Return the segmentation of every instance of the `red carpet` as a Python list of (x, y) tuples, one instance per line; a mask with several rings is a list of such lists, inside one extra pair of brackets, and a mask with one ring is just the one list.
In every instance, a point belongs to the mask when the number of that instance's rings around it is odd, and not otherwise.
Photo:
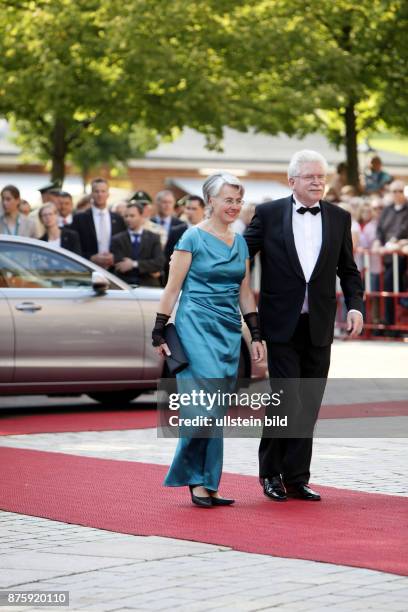
[[(7, 416), (0, 418), (0, 435), (92, 431), (123, 430), (153, 428), (157, 426), (157, 414), (155, 409), (139, 410), (105, 411), (101, 409), (92, 411), (76, 411), (68, 413), (60, 412), (42, 414)], [(346, 405), (339, 405), (321, 406), (319, 418), (324, 419), (353, 418), (396, 416), (408, 416), (408, 401), (391, 401), (389, 402), (363, 403)]]
[(123, 430), (152, 428), (157, 426), (157, 413), (155, 409), (126, 411), (100, 411), (75, 411), (67, 413), (61, 412), (43, 414), (7, 416), (0, 419), (0, 435), (8, 435), (42, 433), (93, 431)]
[(268, 500), (262, 495), (256, 478), (224, 473), (222, 490), (238, 499), (236, 506), (228, 508), (201, 509), (191, 506), (186, 489), (167, 489), (161, 485), (166, 470), (165, 466), (93, 458), (4, 447), (0, 449), (0, 509), (123, 533), (139, 535), (155, 535), (225, 545), (241, 551), (293, 558), (299, 558), (378, 570), (408, 576), (408, 519), (407, 514), (408, 500), (402, 497), (363, 493), (318, 486), (324, 497), (321, 503), (292, 500), (279, 504)]
[(358, 418), (373, 417), (383, 417), (408, 416), (408, 401), (403, 400), (397, 401), (388, 401), (363, 403), (332, 405), (323, 405), (320, 410), (319, 415), (320, 419)]

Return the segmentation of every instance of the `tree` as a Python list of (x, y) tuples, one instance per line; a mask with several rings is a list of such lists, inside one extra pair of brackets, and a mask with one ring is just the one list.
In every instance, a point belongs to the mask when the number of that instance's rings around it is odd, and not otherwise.
[(357, 147), (359, 138), (380, 125), (395, 126), (407, 130), (406, 108), (407, 100), (407, 61), (406, 28), (407, 6), (403, 0), (338, 0), (334, 3), (330, 0), (265, 0), (255, 5), (251, 2), (238, 2), (233, 11), (224, 17), (224, 56), (226, 64), (234, 75), (235, 89), (231, 103), (230, 124), (242, 129), (252, 126), (269, 133), (283, 132), (302, 135), (314, 131), (323, 131), (335, 145), (345, 144), (348, 166), (348, 181), (358, 186), (359, 178)]
[[(129, 130), (134, 125), (168, 135), (176, 128), (191, 125), (212, 136), (221, 136), (222, 118), (213, 103), (213, 95), (221, 89), (216, 53), (206, 47), (205, 36), (199, 34), (213, 18), (207, 1), (163, 3), (159, 0), (138, 0), (125, 4), (116, 0), (55, 0), (2, 2), (4, 9), (0, 18), (0, 113), (13, 120), (27, 148), (31, 140), (43, 157), (52, 161), (52, 179), (63, 180), (67, 156), (71, 153), (84, 160), (84, 154), (74, 152), (88, 149), (90, 156), (95, 153), (96, 135), (113, 145), (114, 138), (108, 136)], [(124, 142), (116, 138), (120, 150)]]
[(52, 160), (52, 179), (62, 181), (65, 169), (64, 165), (68, 151), (76, 146), (85, 130), (92, 124), (98, 124), (102, 129), (110, 121), (109, 113), (101, 113), (102, 108), (107, 107), (111, 97), (114, 80), (109, 59), (106, 55), (103, 37), (104, 27), (98, 3), (86, 0), (78, 0), (74, 3), (66, 0), (41, 1), (43, 2), (6, 2), (0, 21), (0, 67), (1, 83), (0, 112), (9, 118), (14, 119), (17, 129), (23, 134), (25, 143), (32, 139), (45, 157)]
[(52, 178), (63, 178), (65, 161), (70, 154), (84, 158), (86, 147), (92, 157), (104, 138), (109, 139), (110, 161), (114, 158), (113, 143), (118, 145), (117, 156), (123, 155), (121, 135), (134, 126), (168, 136), (187, 125), (206, 134), (210, 146), (217, 146), (225, 124), (243, 130), (251, 128), (273, 134), (281, 132), (300, 135), (319, 130), (324, 131), (335, 145), (345, 142), (350, 183), (357, 185), (359, 176), (357, 150), (358, 139), (381, 124), (408, 132), (406, 108), (408, 46), (405, 42), (405, 27), (408, 9), (405, 0), (319, 0), (264, 0), (255, 3), (248, 0), (133, 0), (129, 3), (113, 0), (0, 0), (3, 10), (0, 16), (0, 113), (14, 120), (26, 143), (32, 141), (52, 163)]
[(128, 159), (132, 159), (143, 156), (147, 151), (156, 147), (158, 143), (158, 138), (154, 131), (145, 129), (135, 126), (132, 130), (128, 129), (124, 129), (120, 131), (102, 131), (96, 132), (92, 130), (88, 131), (85, 135), (81, 146), (74, 149), (69, 156), (70, 159), (79, 170), (82, 178), (84, 189), (89, 180), (91, 171), (103, 164), (110, 165), (111, 168), (120, 164), (123, 168)]

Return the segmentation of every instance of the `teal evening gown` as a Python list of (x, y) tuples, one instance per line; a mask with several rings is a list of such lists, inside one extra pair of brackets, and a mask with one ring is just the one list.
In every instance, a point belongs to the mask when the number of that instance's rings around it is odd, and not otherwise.
[[(176, 245), (174, 249), (192, 252), (192, 262), (184, 282), (175, 321), (176, 328), (190, 365), (177, 376), (178, 393), (193, 387), (198, 390), (204, 386), (209, 389), (212, 383), (224, 381), (222, 391), (231, 390), (237, 378), (241, 340), (241, 319), (239, 307), (239, 296), (240, 286), (246, 271), (246, 260), (249, 256), (246, 240), (237, 233), (231, 247), (210, 233), (197, 227), (187, 229)], [(223, 440), (221, 436), (204, 438), (192, 437), (180, 437), (173, 460), (164, 482), (166, 486), (202, 485), (210, 491), (217, 491), (221, 477), (223, 458)]]

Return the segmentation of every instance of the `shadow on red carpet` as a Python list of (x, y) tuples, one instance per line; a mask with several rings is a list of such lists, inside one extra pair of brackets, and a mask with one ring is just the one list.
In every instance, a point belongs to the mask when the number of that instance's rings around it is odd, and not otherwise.
[[(67, 432), (125, 430), (152, 428), (157, 427), (157, 411), (153, 409), (103, 410), (75, 410), (68, 412), (64, 412), (29, 414), (19, 414), (11, 416), (1, 416), (0, 421), (0, 435), (16, 435), (42, 433), (54, 433)], [(334, 405), (323, 405), (318, 418), (325, 419), (381, 417), (408, 416), (408, 401), (389, 401), (387, 402), (365, 403)]]

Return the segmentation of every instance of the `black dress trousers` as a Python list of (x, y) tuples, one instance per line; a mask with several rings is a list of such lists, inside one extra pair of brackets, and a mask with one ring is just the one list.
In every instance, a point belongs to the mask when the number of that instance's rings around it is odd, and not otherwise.
[[(303, 387), (297, 397), (291, 416), (298, 414), (301, 422), (305, 421), (314, 424), (317, 419), (326, 382), (330, 364), (331, 345), (325, 346), (313, 346), (310, 334), (309, 315), (305, 313), (300, 315), (295, 331), (289, 342), (281, 343), (267, 342), (269, 375), (271, 380), (282, 379), (298, 379), (290, 382), (290, 390), (297, 383), (298, 387)], [(309, 482), (313, 437), (291, 438), (278, 438), (268, 437), (264, 429), (264, 435), (261, 440), (259, 450), (259, 460), (260, 478), (269, 478), (281, 474), (285, 484), (305, 484)], [(307, 379), (316, 379), (308, 383)]]

